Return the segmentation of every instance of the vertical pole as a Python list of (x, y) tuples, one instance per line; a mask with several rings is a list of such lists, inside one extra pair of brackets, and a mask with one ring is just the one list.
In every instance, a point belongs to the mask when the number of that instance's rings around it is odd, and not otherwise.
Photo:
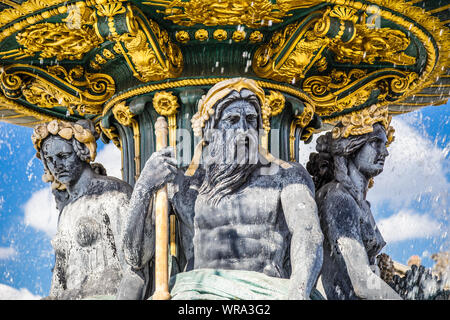
[[(167, 186), (165, 186), (157, 191), (155, 203), (155, 291), (152, 297), (153, 300), (169, 300), (170, 298), (168, 283), (168, 243), (169, 239), (168, 220), (168, 201)], [(158, 118), (155, 124), (156, 146), (156, 152), (167, 146), (168, 125), (164, 117), (158, 117)]]

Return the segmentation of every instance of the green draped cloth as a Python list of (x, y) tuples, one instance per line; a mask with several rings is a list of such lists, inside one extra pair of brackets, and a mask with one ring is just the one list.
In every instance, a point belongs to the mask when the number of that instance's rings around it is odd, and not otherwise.
[[(175, 275), (170, 278), (169, 286), (172, 300), (287, 300), (288, 296), (289, 279), (284, 279), (267, 276), (266, 274), (250, 271), (236, 270), (202, 269), (198, 269), (187, 272), (182, 272)], [(310, 296), (311, 300), (324, 300), (323, 296), (315, 289), (313, 289)]]

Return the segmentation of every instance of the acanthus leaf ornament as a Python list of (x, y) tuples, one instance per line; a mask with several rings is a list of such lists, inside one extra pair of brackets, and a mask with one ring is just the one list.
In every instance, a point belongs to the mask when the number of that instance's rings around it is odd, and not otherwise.
[[(46, 22), (30, 26), (20, 31), (17, 36), (17, 43), (23, 47), (0, 53), (0, 59), (20, 59), (37, 55), (40, 58), (55, 58), (60, 61), (67, 60), (82, 60), (87, 53), (91, 52), (101, 45), (107, 39), (115, 42), (113, 49), (118, 55), (122, 55), (131, 70), (133, 75), (142, 82), (155, 81), (177, 76), (181, 73), (183, 66), (183, 59), (180, 49), (169, 39), (167, 31), (163, 30), (153, 21), (149, 20), (136, 8), (129, 5), (125, 5), (123, 0), (111, 0), (107, 1), (94, 1), (93, 7), (87, 7), (83, 2), (68, 5), (63, 12), (69, 12), (63, 23), (54, 23)], [(117, 57), (108, 49), (104, 49), (92, 57), (88, 64), (95, 70), (101, 70), (108, 61)], [(122, 21), (127, 23), (117, 23)]]
[[(78, 29), (72, 29), (65, 23), (43, 23), (31, 26), (18, 34), (16, 37), (18, 44), (22, 45), (24, 49), (19, 49), (20, 57), (37, 55), (42, 58), (51, 58), (55, 57), (61, 61), (65, 59), (74, 60), (81, 60), (85, 54), (103, 42), (96, 34), (94, 30), (87, 26), (82, 26)], [(55, 39), (63, 39), (56, 42)]]
[(318, 4), (322, 1), (314, 0), (299, 1), (291, 0), (278, 1), (275, 3), (269, 0), (238, 1), (232, 0), (217, 1), (213, 0), (192, 0), (188, 1), (176, 0), (169, 1), (161, 0), (154, 0), (150, 1), (144, 1), (143, 4), (162, 7), (166, 10), (158, 10), (165, 15), (165, 19), (170, 20), (174, 23), (183, 26), (192, 26), (198, 23), (208, 26), (227, 25), (245, 25), (252, 28), (256, 28), (282, 22), (282, 18), (290, 16), (289, 11), (297, 9), (310, 7)]
[[(135, 15), (132, 9), (128, 9), (126, 13), (130, 28), (125, 33), (111, 36), (116, 43), (113, 50), (123, 55), (134, 76), (142, 82), (155, 81), (179, 76), (183, 68), (183, 58), (180, 50), (169, 38), (167, 31), (163, 30), (152, 20), (148, 20), (144, 17)], [(185, 41), (187, 33), (179, 33), (183, 36), (179, 40)], [(151, 26), (148, 29), (147, 25)]]
[(45, 70), (41, 68), (25, 65), (17, 64), (6, 67), (0, 76), (0, 84), (3, 91), (8, 98), (15, 99), (23, 98), (28, 102), (43, 108), (65, 107), (72, 115), (76, 110), (80, 115), (89, 114), (97, 114), (101, 113), (103, 103), (111, 97), (115, 92), (115, 84), (113, 79), (109, 75), (103, 74), (93, 74), (86, 72), (80, 65), (68, 71), (63, 66), (52, 66)]

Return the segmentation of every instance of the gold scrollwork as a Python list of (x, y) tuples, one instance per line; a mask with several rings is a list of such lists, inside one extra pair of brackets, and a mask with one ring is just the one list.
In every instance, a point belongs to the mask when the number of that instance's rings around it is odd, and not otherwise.
[(124, 101), (116, 105), (112, 110), (114, 117), (118, 122), (124, 126), (131, 126), (134, 120), (134, 118), (133, 120), (134, 115), (130, 110)]
[(268, 151), (268, 134), (271, 128), (270, 122), (270, 118), (276, 116), (282, 112), (285, 106), (285, 98), (283, 94), (277, 91), (269, 90), (269, 95), (265, 95), (265, 102), (261, 109), (262, 115), (263, 128), (265, 133), (261, 140), (263, 147)]
[[(368, 74), (365, 70), (354, 69), (347, 72), (345, 71), (333, 69), (329, 76), (315, 76), (307, 78), (303, 84), (303, 89), (316, 102), (316, 112), (323, 117), (342, 110), (360, 105), (366, 102), (372, 93), (377, 88), (380, 92), (377, 101), (382, 102), (389, 93), (389, 88), (396, 94), (403, 94), (408, 91), (411, 86), (413, 86), (418, 77), (416, 73), (412, 72), (402, 72), (393, 69), (390, 71), (395, 71), (395, 74), (380, 75), (372, 80), (361, 86), (356, 85), (361, 82), (367, 77), (374, 76), (376, 72)], [(341, 93), (348, 90), (353, 87), (356, 89), (339, 99)]]
[(356, 34), (353, 40), (345, 43), (339, 40), (330, 42), (329, 49), (336, 54), (336, 62), (358, 64), (362, 62), (372, 64), (376, 62), (388, 62), (399, 65), (411, 65), (416, 62), (416, 58), (408, 55), (404, 52), (410, 43), (408, 36), (402, 31), (389, 28), (369, 28), (364, 24), (356, 24)]
[[(49, 116), (29, 109), (10, 99), (6, 97), (0, 91), (0, 110), (12, 110), (21, 117), (31, 117), (37, 120), (35, 121), (31, 120), (31, 122), (22, 122), (19, 124), (26, 126), (33, 126), (40, 123), (44, 122), (48, 122), (56, 119), (55, 117)], [(9, 117), (0, 116), (0, 120), (3, 121), (10, 122), (11, 120)]]
[(122, 146), (121, 142), (120, 137), (117, 132), (117, 129), (114, 127), (107, 128), (103, 127), (102, 123), (100, 122), (99, 121), (100, 125), (101, 131), (113, 142), (115, 146), (121, 150), (122, 150)]
[[(89, 4), (96, 10), (87, 7), (87, 4), (79, 3), (67, 6), (62, 12), (68, 12), (68, 16), (63, 20), (67, 23), (51, 23), (47, 22), (33, 25), (20, 32), (17, 36), (17, 41), (23, 48), (11, 50), (7, 52), (0, 52), (0, 59), (13, 58), (17, 59), (38, 54), (40, 58), (50, 58), (55, 57), (59, 60), (81, 60), (84, 55), (104, 42), (98, 31), (98, 17), (106, 17), (109, 30), (108, 39), (115, 42), (114, 51), (124, 57), (134, 76), (143, 82), (160, 80), (172, 77), (176, 77), (182, 72), (183, 60), (180, 49), (170, 41), (167, 31), (161, 30), (155, 22), (150, 20), (143, 21), (145, 15), (135, 16), (131, 5), (125, 7), (122, 0), (116, 0), (106, 1), (96, 0)], [(99, 70), (110, 59), (114, 58), (114, 54), (106, 48), (102, 50), (103, 57), (99, 52), (89, 64), (95, 70)], [(126, 14), (128, 32), (119, 34), (115, 21), (115, 15)], [(81, 10), (70, 10), (74, 6)], [(24, 29), (22, 27), (18, 25), (18, 30)]]
[[(84, 25), (77, 29), (72, 29), (65, 23), (43, 23), (31, 26), (18, 34), (16, 37), (18, 44), (22, 45), (24, 49), (19, 49), (16, 57), (33, 56), (38, 53), (40, 58), (51, 58), (55, 57), (59, 60), (69, 59), (70, 60), (80, 60), (88, 52), (102, 43), (102, 39), (97, 36), (94, 30), (89, 27)], [(11, 57), (10, 55), (1, 57), (3, 58)], [(59, 39), (57, 42), (55, 39)]]
[[(152, 20), (148, 20), (149, 30), (141, 18), (134, 16), (132, 12), (128, 10), (128, 19), (134, 23), (130, 23), (134, 27), (128, 32), (114, 38), (116, 42), (114, 49), (115, 52), (120, 52), (125, 58), (132, 71), (134, 76), (142, 82), (155, 81), (177, 76), (181, 73), (183, 66), (183, 58), (180, 49), (170, 41), (167, 31), (160, 29), (158, 25)], [(150, 33), (150, 29), (157, 40), (156, 43)], [(162, 52), (163, 56), (159, 53)]]
[(295, 9), (311, 7), (322, 2), (317, 0), (305, 0), (301, 1), (291, 0), (278, 1), (275, 3), (269, 0), (254, 0), (250, 2), (241, 0), (237, 1), (233, 0), (227, 0), (218, 2), (214, 0), (193, 0), (189, 1), (175, 0), (170, 1), (162, 0), (143, 1), (143, 4), (164, 7), (164, 11), (157, 10), (166, 16), (163, 18), (170, 20), (176, 24), (184, 26), (192, 26), (198, 23), (209, 26), (226, 25), (246, 25), (253, 28), (256, 28), (282, 22), (282, 18), (290, 16), (288, 12)]
[[(441, 21), (424, 10), (420, 7), (414, 6), (412, 2), (381, 0), (371, 0), (372, 5), (364, 4), (360, 2), (351, 0), (325, 0), (331, 4), (341, 4), (359, 10), (365, 10), (384, 19), (391, 21), (396, 24), (405, 29), (417, 38), (425, 48), (427, 56), (426, 62), (418, 79), (410, 86), (405, 94), (395, 102), (398, 103), (405, 99), (419, 92), (425, 87), (434, 83), (440, 75), (444, 74), (450, 63), (449, 55), (440, 53), (447, 52), (450, 48), (450, 43), (448, 40), (450, 36), (450, 31), (445, 25), (445, 21)], [(438, 44), (436, 48), (434, 43)]]
[[(113, 79), (109, 75), (103, 74), (91, 74), (86, 72), (80, 65), (67, 72), (63, 66), (49, 66), (47, 71), (37, 67), (32, 67), (25, 65), (12, 65), (5, 69), (0, 77), (0, 83), (3, 90), (9, 98), (16, 99), (22, 96), (30, 103), (45, 108), (51, 108), (60, 106), (66, 107), (71, 114), (76, 110), (79, 114), (83, 115), (87, 113), (92, 114), (97, 114), (101, 113), (103, 103), (111, 97), (115, 91), (115, 84)], [(8, 70), (13, 70), (17, 67), (28, 67), (31, 71), (16, 71), (8, 74)], [(36, 75), (33, 70), (40, 73), (46, 74), (48, 80)], [(65, 90), (60, 86), (55, 84), (55, 82), (65, 87)]]
[(265, 96), (266, 100), (265, 102), (266, 106), (270, 109), (269, 117), (273, 117), (276, 116), (282, 112), (285, 106), (285, 99), (284, 95), (277, 91), (271, 90), (270, 90), (268, 95)]
[[(284, 30), (275, 32), (269, 42), (258, 48), (253, 57), (253, 69), (258, 76), (288, 83), (294, 83), (305, 77), (307, 72), (317, 59), (321, 57), (321, 53), (330, 41), (327, 37), (319, 37), (311, 30), (307, 30), (319, 19), (315, 18), (302, 27), (302, 22), (287, 26)], [(297, 30), (299, 34), (295, 36), (298, 41), (290, 42), (290, 38), (296, 33)], [(300, 26), (303, 29), (299, 30)]]
[[(196, 86), (213, 85), (230, 78), (221, 77), (219, 78), (202, 78), (184, 79), (161, 83), (153, 84), (149, 84), (127, 91), (115, 96), (105, 103), (102, 114), (104, 116), (116, 104), (127, 99), (140, 95), (166, 89), (172, 89), (187, 86)], [(270, 89), (280, 91), (288, 94), (314, 105), (314, 101), (305, 93), (292, 87), (277, 83), (269, 82), (262, 80), (256, 80), (256, 83), (264, 89)]]
[[(287, 27), (282, 31), (275, 32), (268, 44), (261, 46), (255, 53), (253, 59), (253, 68), (256, 74), (262, 77), (289, 83), (294, 83), (305, 77), (307, 72), (316, 62), (318, 70), (325, 71), (327, 62), (322, 55), (323, 49), (328, 49), (335, 53), (336, 62), (358, 64), (362, 62), (373, 64), (378, 61), (404, 65), (415, 63), (416, 59), (404, 52), (409, 45), (410, 41), (408, 37), (403, 31), (386, 28), (369, 28), (364, 20), (360, 23), (355, 23), (360, 17), (356, 15), (357, 10), (341, 6), (335, 6), (332, 10), (328, 8), (320, 18), (312, 18), (306, 23), (301, 22)], [(326, 36), (331, 25), (329, 16), (340, 19), (340, 29), (336, 36), (330, 37)], [(356, 30), (351, 38), (345, 41), (341, 40), (346, 27), (345, 21), (351, 21), (354, 29)], [(308, 17), (303, 21), (307, 21)]]

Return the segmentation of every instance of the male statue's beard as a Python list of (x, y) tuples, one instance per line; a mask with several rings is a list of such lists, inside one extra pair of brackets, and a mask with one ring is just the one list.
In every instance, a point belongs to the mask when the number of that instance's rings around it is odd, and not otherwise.
[(206, 196), (206, 201), (216, 207), (223, 197), (235, 191), (247, 181), (247, 179), (258, 165), (258, 135), (256, 131), (238, 132), (234, 134), (228, 134), (223, 130), (214, 130), (208, 146), (208, 157), (205, 161), (205, 176), (202, 184), (199, 190), (199, 194)]

